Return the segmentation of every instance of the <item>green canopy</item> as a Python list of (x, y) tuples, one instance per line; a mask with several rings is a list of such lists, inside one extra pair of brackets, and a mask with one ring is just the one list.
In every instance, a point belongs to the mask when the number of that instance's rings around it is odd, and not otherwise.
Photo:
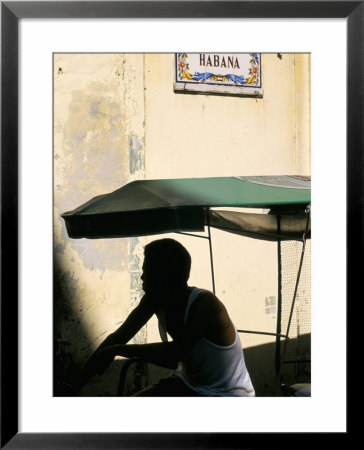
[[(272, 214), (279, 212), (292, 214), (301, 213), (311, 202), (310, 177), (286, 176), (252, 176), (143, 180), (131, 182), (113, 192), (95, 197), (73, 210), (62, 214), (70, 238), (103, 238), (126, 237), (175, 232), (203, 231), (206, 225), (257, 238), (275, 240), (283, 238), (276, 219), (272, 220)], [(237, 220), (236, 212), (232, 217), (229, 211), (217, 214), (210, 209), (218, 207), (237, 207), (270, 209), (271, 215), (242, 213), (245, 218)], [(289, 238), (294, 238), (295, 234), (291, 234)], [(298, 236), (302, 235), (300, 230)]]

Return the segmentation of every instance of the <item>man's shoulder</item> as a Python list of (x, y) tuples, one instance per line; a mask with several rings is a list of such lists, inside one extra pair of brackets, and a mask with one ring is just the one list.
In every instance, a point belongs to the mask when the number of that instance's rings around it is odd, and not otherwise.
[(202, 311), (211, 314), (218, 311), (221, 307), (222, 303), (221, 302), (214, 293), (208, 290), (202, 289), (198, 294), (196, 298), (191, 307), (196, 311)]
[(212, 291), (201, 291), (191, 306), (191, 311), (192, 321), (203, 324), (203, 337), (218, 345), (229, 345), (234, 342), (235, 336), (235, 330), (224, 305)]
[(206, 289), (201, 288), (197, 288), (199, 292), (198, 291), (197, 298), (200, 299), (205, 299), (205, 300), (209, 299), (212, 301), (217, 300), (217, 298), (215, 294), (211, 291)]

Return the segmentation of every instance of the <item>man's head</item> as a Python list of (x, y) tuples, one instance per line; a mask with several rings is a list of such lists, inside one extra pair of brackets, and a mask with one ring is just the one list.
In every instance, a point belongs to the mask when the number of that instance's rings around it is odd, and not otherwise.
[(142, 281), (143, 279), (143, 289), (145, 292), (157, 289), (179, 289), (186, 286), (190, 273), (191, 263), (191, 259), (190, 255), (183, 245), (172, 239), (160, 239), (147, 244), (144, 250), (144, 259)]

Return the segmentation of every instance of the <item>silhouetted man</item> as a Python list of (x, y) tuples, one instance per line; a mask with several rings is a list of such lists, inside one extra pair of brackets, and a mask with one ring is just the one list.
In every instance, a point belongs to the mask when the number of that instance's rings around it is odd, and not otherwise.
[[(144, 396), (254, 396), (255, 394), (245, 363), (243, 352), (238, 334), (222, 302), (211, 291), (188, 286), (191, 263), (191, 258), (187, 250), (177, 241), (170, 239), (161, 239), (152, 242), (145, 247), (142, 280), (145, 294), (138, 305), (116, 331), (108, 336), (87, 362), (76, 385), (78, 390), (96, 373), (101, 374), (117, 355), (129, 358), (140, 357), (143, 361), (167, 368), (173, 369), (172, 375), (145, 389), (134, 395)], [(149, 320), (155, 313), (158, 317), (160, 334), (162, 339), (161, 343), (135, 344), (126, 344)], [(168, 343), (167, 332), (173, 340)]]

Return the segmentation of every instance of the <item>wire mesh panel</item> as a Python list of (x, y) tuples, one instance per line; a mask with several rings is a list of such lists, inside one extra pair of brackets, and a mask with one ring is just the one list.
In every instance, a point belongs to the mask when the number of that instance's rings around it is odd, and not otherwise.
[[(280, 368), (281, 380), (287, 385), (303, 382), (310, 382), (311, 374), (311, 240), (307, 240), (304, 247), (304, 253), (301, 265), (303, 242), (289, 241), (281, 242), (280, 249), (281, 305), (280, 320), (281, 330), (284, 335), (288, 333), (289, 339), (280, 343)], [(288, 221), (282, 216), (281, 225), (282, 229), (298, 226), (299, 220), (302, 228), (302, 220), (297, 216), (297, 221), (293, 220)], [(296, 277), (300, 275), (298, 283)], [(292, 310), (292, 301), (295, 305)]]

